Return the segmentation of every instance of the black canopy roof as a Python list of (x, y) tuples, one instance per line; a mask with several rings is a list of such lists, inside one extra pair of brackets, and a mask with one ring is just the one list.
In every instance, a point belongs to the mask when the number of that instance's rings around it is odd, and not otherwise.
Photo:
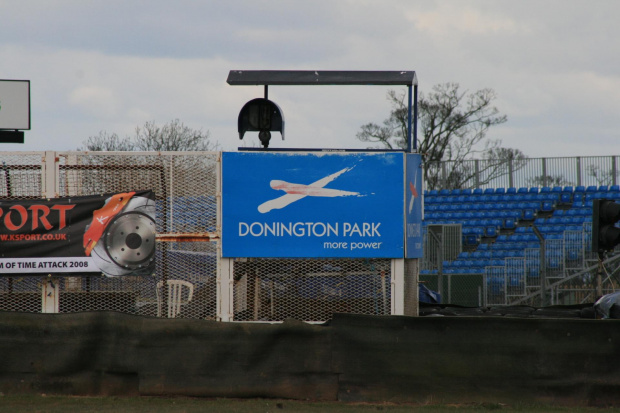
[(417, 79), (415, 71), (327, 71), (319, 70), (315, 71), (311, 70), (230, 70), (227, 83), (231, 85), (417, 85)]

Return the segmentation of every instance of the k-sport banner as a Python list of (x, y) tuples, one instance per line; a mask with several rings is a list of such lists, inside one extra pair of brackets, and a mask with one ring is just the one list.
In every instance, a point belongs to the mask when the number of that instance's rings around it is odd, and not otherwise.
[(147, 275), (155, 270), (156, 231), (154, 194), (150, 191), (135, 191), (98, 196), (88, 196), (47, 199), (7, 201), (0, 200), (0, 274), (75, 273), (102, 273), (108, 276)]
[[(350, 257), (401, 258), (405, 256), (405, 158), (403, 153), (323, 152), (240, 152), (223, 154), (222, 194), (223, 204), (222, 252), (224, 257)], [(412, 225), (411, 235), (417, 236), (419, 232), (421, 201), (415, 188), (421, 186), (421, 173), (407, 180), (407, 194), (414, 188), (415, 196), (408, 195), (407, 213)], [(415, 249), (421, 250), (420, 242), (416, 238), (409, 250), (409, 256), (417, 256)]]

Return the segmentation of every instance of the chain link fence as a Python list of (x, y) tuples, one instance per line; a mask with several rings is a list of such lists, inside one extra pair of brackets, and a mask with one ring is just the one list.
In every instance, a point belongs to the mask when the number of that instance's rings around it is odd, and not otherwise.
[(350, 313), (374, 315), (391, 315), (392, 292), (391, 259), (251, 259), (237, 259), (234, 263), (234, 321), (283, 321), (286, 317), (312, 321), (325, 321), (330, 319), (333, 313)]
[[(223, 317), (229, 321), (280, 321), (290, 318), (319, 322), (329, 320), (334, 312), (376, 315), (386, 315), (395, 313), (417, 314), (417, 260), (406, 260), (406, 275), (397, 283), (394, 277), (394, 265), (391, 259), (268, 259), (235, 258), (230, 275), (218, 273), (219, 241), (220, 152), (184, 152), (164, 153), (142, 152), (4, 152), (0, 180), (0, 199), (11, 200), (98, 195), (146, 189), (154, 191), (156, 206), (157, 224), (156, 269), (154, 275), (109, 278), (102, 275), (56, 274), (0, 278), (0, 311), (45, 312), (44, 296), (50, 286), (58, 295), (57, 311), (61, 313), (85, 311), (111, 310), (138, 315), (206, 319), (219, 319), (227, 310), (226, 300), (230, 301), (230, 313)], [(394, 291), (402, 291), (400, 301), (403, 307), (395, 311)], [(174, 294), (176, 306), (169, 305)]]
[[(150, 188), (155, 193), (157, 212), (157, 267), (154, 275), (149, 277), (107, 278), (100, 276), (25, 276), (0, 278), (0, 310), (42, 312), (42, 285), (50, 281), (60, 294), (58, 312), (110, 310), (143, 315), (166, 316), (171, 314), (165, 305), (166, 287), (176, 281), (189, 283), (191, 288), (179, 283), (180, 306), (174, 317), (218, 319), (221, 284), (230, 282), (230, 321), (280, 321), (289, 317), (315, 321), (326, 321), (334, 311), (382, 315), (395, 313), (396, 304), (405, 306), (396, 313), (417, 314), (417, 274), (420, 269), (443, 265), (445, 259), (467, 248), (442, 227), (426, 234), (428, 242), (434, 242), (422, 261), (405, 260), (403, 281), (396, 276), (392, 260), (336, 259), (235, 259), (229, 279), (218, 275), (219, 152), (8, 152), (3, 154), (0, 169), (0, 198), (10, 200), (95, 195)], [(548, 287), (547, 298), (552, 303), (582, 302), (594, 298), (590, 291), (597, 275), (590, 270), (595, 262), (585, 249), (589, 228), (567, 234), (564, 240), (546, 241), (544, 257), (539, 249), (527, 250), (524, 259), (489, 267), (484, 273), (428, 275), (420, 277), (427, 287), (441, 292), (445, 302), (471, 306), (513, 303), (530, 296), (528, 304), (542, 304), (542, 295), (535, 295), (543, 283)], [(617, 185), (618, 156), (579, 158), (545, 158), (498, 162), (468, 161), (466, 172), (475, 172), (460, 187), (508, 187), (558, 185)], [(450, 188), (449, 171), (458, 171), (460, 166), (447, 163), (436, 166), (439, 187)], [(609, 274), (602, 274), (603, 292), (612, 291), (616, 285), (615, 267), (610, 267)], [(438, 237), (451, 240), (441, 250), (435, 245)], [(542, 267), (546, 278), (541, 280)]]
[[(42, 283), (49, 282), (59, 292), (58, 311), (62, 313), (83, 311), (110, 310), (134, 314), (155, 316), (167, 314), (161, 299), (167, 295), (162, 291), (168, 283), (176, 280), (187, 281), (192, 286), (191, 299), (187, 291), (181, 291), (181, 309), (175, 316), (191, 318), (216, 318), (217, 240), (212, 240), (217, 230), (217, 186), (219, 171), (219, 153), (207, 152), (175, 153), (51, 152), (29, 153), (10, 152), (2, 155), (3, 162), (0, 177), (0, 197), (12, 200), (108, 194), (149, 188), (155, 193), (157, 212), (157, 233), (169, 235), (157, 243), (157, 264), (154, 276), (141, 276), (110, 278), (95, 275), (81, 276), (64, 276), (51, 273), (48, 277), (32, 276), (0, 278), (0, 309), (7, 311), (42, 312)], [(191, 234), (190, 239), (181, 235)]]

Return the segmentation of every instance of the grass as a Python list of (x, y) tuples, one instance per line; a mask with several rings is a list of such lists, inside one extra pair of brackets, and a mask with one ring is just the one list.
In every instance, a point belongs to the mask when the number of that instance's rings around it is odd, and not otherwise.
[[(542, 413), (551, 412), (555, 413), (572, 412), (598, 412), (602, 409), (581, 407), (560, 407), (540, 405), (512, 406), (499, 403), (474, 403), (458, 405), (418, 405), (410, 404), (319, 402), (263, 399), (218, 399), (179, 397), (166, 398), (162, 397), (77, 397), (55, 396), (10, 396), (0, 396), (0, 412), (22, 413), (108, 413), (196, 413), (200, 412), (235, 413), (281, 413), (286, 412), (307, 413), (327, 412), (325, 413), (376, 412), (403, 413), (408, 412), (436, 413), (451, 412), (499, 412), (506, 413), (515, 412)], [(620, 408), (607, 408), (604, 412), (620, 412)]]

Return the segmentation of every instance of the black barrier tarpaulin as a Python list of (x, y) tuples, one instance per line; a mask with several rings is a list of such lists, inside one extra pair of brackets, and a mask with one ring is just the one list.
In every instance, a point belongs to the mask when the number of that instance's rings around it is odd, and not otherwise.
[(155, 266), (155, 205), (153, 191), (144, 190), (95, 196), (87, 196), (46, 199), (0, 201), (0, 275), (17, 274), (26, 275), (68, 273), (102, 273), (108, 276), (145, 275), (153, 273)]

